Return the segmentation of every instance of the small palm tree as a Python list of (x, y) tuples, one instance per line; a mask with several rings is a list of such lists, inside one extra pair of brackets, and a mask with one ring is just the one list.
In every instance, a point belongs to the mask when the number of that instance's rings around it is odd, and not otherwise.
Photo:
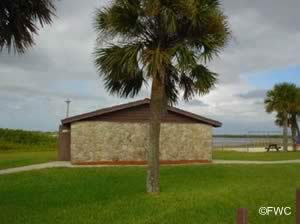
[[(297, 140), (299, 136), (300, 138), (300, 131), (299, 127), (298, 122), (299, 113), (297, 113), (293, 112), (292, 114), (291, 112), (291, 129), (293, 144), (293, 151), (296, 151), (297, 149)], [(300, 105), (300, 100), (299, 103)]]
[[(288, 126), (290, 127), (292, 136), (293, 144), (293, 149), (295, 152), (297, 148), (296, 144), (297, 138), (297, 136), (300, 136), (300, 131), (298, 123), (298, 118), (300, 115), (294, 112), (288, 114)], [(283, 117), (283, 113), (277, 113), (276, 117), (275, 124), (280, 127), (283, 127), (284, 120)]]
[(34, 44), (33, 34), (37, 34), (38, 28), (37, 21), (42, 26), (45, 24), (52, 24), (51, 16), (54, 16), (55, 6), (54, 8), (53, 1), (55, 0), (0, 0), (0, 52), (5, 48), (7, 48), (9, 52), (13, 47), (16, 52), (20, 53), (24, 53), (25, 50)]
[(274, 86), (273, 90), (268, 91), (267, 96), (265, 100), (265, 105), (267, 113), (277, 112), (277, 120), (274, 122), (278, 125), (283, 127), (283, 143), (284, 151), (288, 151), (288, 127), (290, 122), (292, 128), (293, 136), (295, 130), (298, 126), (296, 116), (299, 111), (300, 101), (299, 94), (299, 90), (295, 84), (287, 83), (282, 83)]
[(150, 121), (150, 138), (147, 153), (148, 166), (147, 175), (147, 192), (159, 192), (159, 145), (161, 114), (165, 111), (167, 106), (176, 103), (182, 90), (184, 99), (189, 100), (196, 94), (207, 94), (217, 81), (217, 74), (209, 70), (204, 64), (209, 61), (221, 51), (229, 40), (230, 34), (226, 16), (221, 12), (219, 0), (114, 0), (110, 6), (98, 10), (96, 16), (95, 27), (98, 33), (98, 45), (95, 52), (95, 64), (104, 80), (106, 89), (112, 94), (117, 94), (122, 97), (135, 97), (147, 81), (151, 81), (152, 85), (150, 107), (151, 114)]

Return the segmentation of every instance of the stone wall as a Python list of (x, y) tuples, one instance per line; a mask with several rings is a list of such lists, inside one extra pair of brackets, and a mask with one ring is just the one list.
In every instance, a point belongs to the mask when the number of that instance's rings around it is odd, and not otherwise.
[[(106, 122), (78, 122), (71, 125), (71, 161), (74, 163), (101, 162), (102, 161), (145, 161), (145, 152), (148, 142), (149, 135), (148, 134), (149, 127), (147, 123), (128, 123)], [(200, 124), (163, 123), (161, 129), (161, 138), (160, 159), (165, 161), (192, 160), (211, 160), (212, 146), (212, 127), (208, 125)]]

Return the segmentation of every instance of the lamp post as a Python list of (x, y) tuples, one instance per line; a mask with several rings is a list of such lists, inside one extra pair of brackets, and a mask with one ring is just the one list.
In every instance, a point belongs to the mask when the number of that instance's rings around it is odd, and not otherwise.
[(67, 103), (66, 117), (67, 119), (69, 116), (69, 109), (71, 101), (72, 100), (67, 99), (69, 100), (64, 101)]

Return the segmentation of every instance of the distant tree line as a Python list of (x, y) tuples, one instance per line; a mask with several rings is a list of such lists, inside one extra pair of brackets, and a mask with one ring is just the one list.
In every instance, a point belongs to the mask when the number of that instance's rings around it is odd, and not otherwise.
[(53, 132), (48, 132), (28, 131), (20, 130), (4, 129), (0, 129), (0, 142), (13, 143), (17, 144), (30, 145), (53, 145), (57, 144), (57, 133)]

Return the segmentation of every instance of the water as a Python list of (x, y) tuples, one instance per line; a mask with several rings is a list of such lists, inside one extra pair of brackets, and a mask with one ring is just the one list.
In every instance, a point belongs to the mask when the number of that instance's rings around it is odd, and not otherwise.
[(242, 138), (244, 137), (238, 138), (233, 138), (227, 137), (229, 138), (221, 137), (214, 137), (213, 140), (213, 144), (215, 147), (219, 147), (224, 146), (224, 147), (229, 146), (238, 146), (255, 145), (259, 144), (263, 145), (274, 144), (280, 144), (282, 143), (282, 139), (280, 138)]

